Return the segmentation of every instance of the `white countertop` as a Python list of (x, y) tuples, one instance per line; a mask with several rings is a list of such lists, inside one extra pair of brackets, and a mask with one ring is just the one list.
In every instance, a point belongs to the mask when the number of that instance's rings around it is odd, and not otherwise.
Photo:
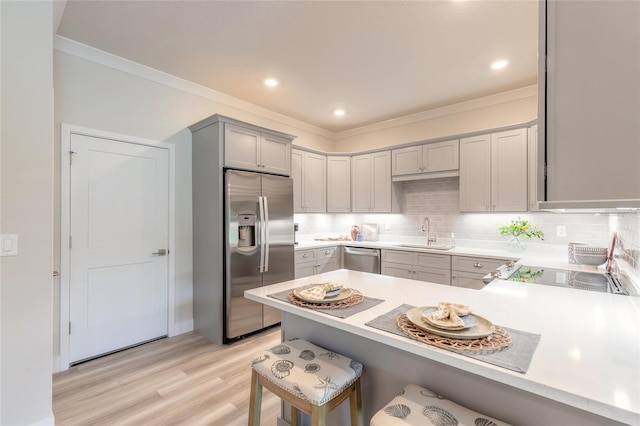
[(536, 249), (517, 253), (498, 248), (495, 248), (503, 244), (495, 243), (488, 247), (473, 247), (460, 245), (448, 250), (421, 248), (415, 248), (403, 246), (399, 242), (369, 241), (302, 241), (295, 246), (296, 251), (309, 249), (340, 246), (347, 246), (424, 252), (436, 254), (447, 255), (480, 257), (515, 260), (524, 265), (551, 268), (557, 268), (576, 271), (585, 271), (589, 272), (604, 271), (603, 267), (588, 266), (569, 263), (566, 247), (557, 245), (546, 245), (538, 244)]
[[(340, 270), (246, 291), (244, 297), (396, 348), (590, 412), (628, 424), (640, 424), (640, 298), (546, 286), (537, 286), (497, 279), (482, 290), (468, 289), (345, 270)], [(528, 372), (524, 374), (518, 373), (363, 325), (367, 322), (405, 303), (417, 306), (435, 305), (442, 300), (470, 305), (479, 314), (496, 324), (542, 335)], [(272, 298), (266, 295), (307, 284), (329, 280), (341, 282), (349, 287), (357, 289), (367, 296), (384, 299), (383, 303), (347, 318), (341, 319)]]

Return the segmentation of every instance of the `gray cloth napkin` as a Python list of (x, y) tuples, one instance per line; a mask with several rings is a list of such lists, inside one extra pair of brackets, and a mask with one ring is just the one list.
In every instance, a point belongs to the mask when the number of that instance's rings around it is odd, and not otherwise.
[[(500, 326), (503, 329), (508, 332), (512, 339), (512, 344), (508, 347), (497, 351), (489, 352), (480, 352), (448, 349), (451, 351), (498, 366), (514, 371), (522, 373), (526, 373), (529, 367), (536, 349), (541, 337), (541, 335), (531, 333)], [(411, 305), (403, 304), (389, 312), (378, 317), (366, 323), (365, 325), (408, 338), (414, 339), (397, 326), (396, 320), (398, 316), (405, 313), (410, 309), (415, 307)]]
[[(384, 300), (364, 296), (364, 300), (362, 302), (355, 305), (342, 308), (318, 308), (309, 308), (343, 319), (363, 311), (377, 305), (378, 304), (384, 302)], [(287, 290), (267, 295), (278, 300), (279, 300), (291, 303), (287, 295), (294, 289)]]

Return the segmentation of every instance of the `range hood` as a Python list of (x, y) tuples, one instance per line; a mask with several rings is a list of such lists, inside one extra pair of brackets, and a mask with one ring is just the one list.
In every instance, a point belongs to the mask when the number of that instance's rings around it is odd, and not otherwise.
[(640, 199), (623, 199), (619, 200), (593, 200), (559, 201), (539, 201), (539, 209), (559, 213), (565, 212), (578, 213), (584, 212), (585, 213), (621, 213), (640, 210)]

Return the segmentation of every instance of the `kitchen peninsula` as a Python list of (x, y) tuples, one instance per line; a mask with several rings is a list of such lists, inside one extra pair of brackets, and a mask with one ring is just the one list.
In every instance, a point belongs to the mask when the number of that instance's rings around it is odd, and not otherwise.
[[(640, 298), (606, 294), (496, 280), (482, 290), (475, 290), (352, 271), (345, 269), (285, 282), (245, 292), (247, 298), (282, 310), (283, 339), (304, 338), (364, 363), (363, 379), (365, 422), (408, 383), (421, 385), (472, 409), (514, 424), (523, 425), (558, 424), (602, 425), (607, 424), (640, 424)], [(500, 326), (541, 336), (527, 371), (523, 374), (366, 325), (402, 305), (431, 306), (444, 301), (470, 305), (476, 313)], [(381, 299), (381, 303), (342, 319), (315, 309), (304, 308), (269, 296), (275, 293), (322, 281), (336, 281), (361, 292), (365, 297)], [(329, 424), (346, 424), (344, 406), (330, 414)]]

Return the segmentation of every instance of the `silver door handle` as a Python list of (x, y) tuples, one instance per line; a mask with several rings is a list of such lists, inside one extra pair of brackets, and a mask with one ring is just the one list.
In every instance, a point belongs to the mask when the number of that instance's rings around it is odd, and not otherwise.
[(259, 268), (259, 272), (261, 273), (265, 272), (265, 241), (266, 237), (265, 232), (264, 202), (263, 196), (258, 196), (258, 202), (260, 219), (259, 223), (260, 229), (260, 245)]
[(268, 273), (269, 261), (270, 240), (269, 229), (269, 220), (268, 201), (267, 197), (263, 195), (264, 222), (263, 220), (264, 228), (264, 234), (265, 238), (264, 243), (264, 266), (263, 271)]
[(152, 253), (152, 255), (164, 256), (167, 255), (168, 251), (167, 249), (160, 249), (156, 252)]

